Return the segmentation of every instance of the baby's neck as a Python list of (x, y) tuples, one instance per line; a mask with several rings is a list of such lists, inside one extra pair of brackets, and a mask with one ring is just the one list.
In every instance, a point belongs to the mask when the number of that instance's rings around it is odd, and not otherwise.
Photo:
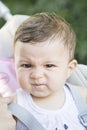
[(40, 98), (32, 96), (32, 98), (36, 105), (44, 109), (51, 110), (55, 110), (59, 109), (64, 105), (65, 101), (65, 93), (64, 89), (59, 90), (61, 91), (55, 92), (52, 94), (46, 97), (42, 98)]

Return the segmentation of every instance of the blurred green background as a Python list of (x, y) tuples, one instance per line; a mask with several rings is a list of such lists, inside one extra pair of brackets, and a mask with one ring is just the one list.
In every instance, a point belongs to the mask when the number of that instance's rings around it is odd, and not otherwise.
[[(18, 14), (22, 14), (31, 15), (38, 12), (54, 12), (59, 15), (63, 17), (70, 23), (74, 30), (77, 36), (77, 45), (76, 50), (75, 57), (78, 61), (78, 63), (83, 64), (87, 64), (87, 0), (23, 0), (25, 1), (21, 0), (2, 0), (2, 1), (11, 11), (11, 12), (13, 15)], [(1, 28), (4, 24), (5, 22), (1, 17), (0, 22), (0, 26)]]

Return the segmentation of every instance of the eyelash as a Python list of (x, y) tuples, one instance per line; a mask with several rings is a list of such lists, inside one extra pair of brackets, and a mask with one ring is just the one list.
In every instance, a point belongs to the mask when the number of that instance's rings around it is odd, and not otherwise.
[(22, 64), (21, 67), (26, 68), (31, 68), (33, 66), (30, 64)]
[[(21, 67), (26, 68), (31, 68), (33, 66), (30, 64), (22, 64)], [(45, 66), (46, 68), (50, 68), (57, 67), (53, 64), (46, 64)]]
[(52, 64), (48, 64), (44, 66), (48, 67), (46, 68), (51, 68), (56, 66)]

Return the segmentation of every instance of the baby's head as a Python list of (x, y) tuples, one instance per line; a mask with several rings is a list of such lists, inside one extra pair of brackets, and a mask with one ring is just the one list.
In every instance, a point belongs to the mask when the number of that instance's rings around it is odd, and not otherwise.
[(22, 24), (21, 25), (18, 29), (15, 36), (14, 42), (16, 45), (16, 41), (20, 41), (24, 43), (30, 43), (35, 44), (39, 42), (40, 43), (49, 39), (60, 39), (64, 45), (66, 47), (69, 54), (69, 60), (72, 60), (74, 57), (75, 48), (76, 44), (76, 39), (75, 34), (73, 30), (69, 24), (70, 23), (68, 23), (63, 19), (54, 14), (40, 13), (38, 14), (36, 14), (30, 17)]
[(60, 91), (60, 90), (67, 80), (73, 71), (75, 67), (77, 62), (74, 59), (74, 54), (76, 41), (75, 40), (75, 35), (69, 24), (59, 17), (54, 14), (53, 14), (39, 13), (41, 14), (37, 14), (30, 17), (24, 22), (19, 27), (16, 32), (14, 42), (15, 46), (14, 51), (15, 65), (17, 77), (21, 87), (26, 90), (34, 96), (42, 97), (47, 96), (55, 92)]

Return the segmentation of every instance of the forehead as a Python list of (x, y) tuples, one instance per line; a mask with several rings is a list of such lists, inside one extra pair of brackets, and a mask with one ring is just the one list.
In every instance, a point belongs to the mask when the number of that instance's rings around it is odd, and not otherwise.
[(57, 58), (60, 57), (60, 58), (68, 56), (67, 55), (67, 50), (61, 40), (49, 40), (44, 42), (38, 43), (30, 43), (32, 44), (28, 43), (23, 43), (19, 41), (17, 41), (15, 48), (15, 53), (14, 55), (18, 57), (27, 58), (25, 57), (33, 59), (35, 58), (38, 59), (45, 58), (49, 59), (49, 58), (51, 59), (57, 57)]

